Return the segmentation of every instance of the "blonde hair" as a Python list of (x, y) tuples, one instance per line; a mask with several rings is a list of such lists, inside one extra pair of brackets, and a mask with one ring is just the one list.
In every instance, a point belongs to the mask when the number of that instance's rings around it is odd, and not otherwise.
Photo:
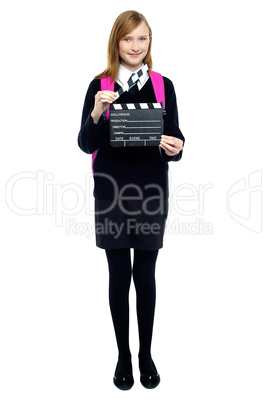
[(150, 40), (147, 54), (143, 60), (144, 64), (149, 64), (149, 69), (148, 73), (150, 74), (152, 70), (152, 58), (151, 54), (152, 36), (152, 31), (146, 19), (142, 14), (138, 12), (133, 10), (129, 10), (119, 15), (115, 21), (111, 31), (108, 43), (107, 56), (107, 68), (100, 74), (94, 78), (99, 79), (110, 76), (115, 83), (118, 73), (120, 61), (119, 52), (119, 43), (121, 39), (134, 30), (143, 22), (147, 25), (149, 32)]

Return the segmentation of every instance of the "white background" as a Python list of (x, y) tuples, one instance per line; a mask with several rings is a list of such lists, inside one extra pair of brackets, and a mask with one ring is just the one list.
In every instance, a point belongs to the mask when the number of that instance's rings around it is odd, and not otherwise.
[[(200, 401), (266, 401), (267, 349), (266, 304), (266, 225), (265, 219), (266, 135), (266, 20), (264, 1), (207, 1), (192, 0), (147, 2), (60, 0), (32, 1), (8, 1), (1, 6), (1, 238), (1, 343), (1, 384), (0, 391), (1, 401), (121, 401), (160, 401), (167, 397), (183, 402)], [(137, 358), (138, 348), (134, 290), (131, 288), (131, 341), (135, 381), (134, 388), (126, 394), (117, 390), (111, 381), (118, 357), (108, 303), (108, 274), (104, 252), (95, 246), (94, 234), (83, 233), (86, 223), (93, 226), (93, 217), (83, 206), (84, 199), (92, 203), (92, 184), (89, 177), (91, 157), (78, 148), (77, 139), (85, 94), (91, 79), (105, 68), (107, 40), (117, 14), (134, 7), (146, 16), (152, 28), (154, 70), (170, 78), (175, 86), (179, 109), (180, 127), (186, 138), (183, 160), (170, 166), (171, 210), (168, 221), (175, 226), (166, 232), (164, 248), (160, 251), (157, 267), (157, 305), (153, 344), (153, 357), (163, 380), (157, 389), (149, 391), (140, 385)], [(91, 184), (88, 189), (84, 184), (87, 177)]]

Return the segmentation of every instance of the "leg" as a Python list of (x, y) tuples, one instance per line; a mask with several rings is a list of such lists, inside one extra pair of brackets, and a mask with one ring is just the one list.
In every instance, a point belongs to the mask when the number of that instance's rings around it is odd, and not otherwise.
[(129, 345), (129, 293), (132, 271), (130, 253), (130, 249), (121, 249), (119, 250), (106, 250), (109, 269), (109, 300), (111, 313), (118, 347), (119, 357), (115, 373), (115, 377), (123, 377), (132, 374), (131, 355)]
[(155, 268), (158, 250), (153, 251), (145, 250), (135, 250), (134, 254), (133, 277), (136, 290), (137, 302), (137, 312), (139, 332), (140, 349), (139, 350), (139, 366), (142, 374), (156, 375), (157, 371), (151, 357), (151, 346), (153, 330), (154, 317), (156, 297)]

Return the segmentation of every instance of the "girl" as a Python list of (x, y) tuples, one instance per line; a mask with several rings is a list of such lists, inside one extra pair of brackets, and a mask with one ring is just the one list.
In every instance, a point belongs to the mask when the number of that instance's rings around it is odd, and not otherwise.
[[(136, 84), (122, 94), (116, 103), (134, 103), (157, 102), (150, 77), (152, 70), (152, 59), (151, 54), (152, 32), (145, 17), (136, 11), (127, 11), (118, 16), (113, 26), (108, 43), (107, 68), (90, 83), (85, 100), (82, 116), (81, 128), (78, 137), (79, 147), (88, 154), (97, 152), (93, 164), (94, 173), (95, 221), (96, 245), (105, 250), (109, 269), (109, 300), (118, 349), (118, 360), (113, 381), (118, 388), (124, 390), (130, 389), (134, 383), (129, 342), (129, 292), (132, 274), (136, 291), (137, 301), (137, 312), (139, 335), (139, 359), (140, 379), (143, 386), (147, 388), (154, 388), (160, 383), (160, 377), (151, 356), (151, 347), (156, 296), (155, 279), (155, 268), (158, 252), (163, 245), (163, 237), (168, 208), (168, 162), (181, 160), (184, 138), (179, 128), (176, 96), (172, 82), (164, 76), (165, 103), (164, 132), (159, 146), (119, 147), (111, 147), (109, 137), (109, 123), (106, 117), (106, 112), (110, 104), (118, 98), (116, 92), (127, 82), (131, 75), (147, 65)], [(114, 84), (114, 90), (101, 90), (101, 80), (108, 76)], [(134, 250), (133, 265), (131, 261), (130, 249)]]

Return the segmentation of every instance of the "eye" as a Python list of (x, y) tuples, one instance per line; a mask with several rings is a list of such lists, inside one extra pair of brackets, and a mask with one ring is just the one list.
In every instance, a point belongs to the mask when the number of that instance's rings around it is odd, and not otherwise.
[(140, 41), (146, 41), (148, 39), (146, 37), (142, 37), (141, 36)]
[(130, 42), (131, 39), (129, 38), (124, 38), (125, 43), (126, 42)]

